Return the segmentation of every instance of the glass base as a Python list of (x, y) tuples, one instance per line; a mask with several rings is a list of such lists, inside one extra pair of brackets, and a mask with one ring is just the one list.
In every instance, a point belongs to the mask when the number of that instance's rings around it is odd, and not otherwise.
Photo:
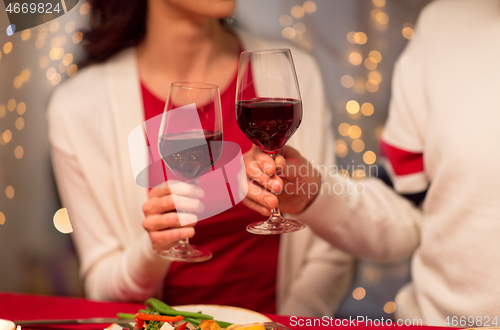
[(212, 258), (212, 253), (208, 250), (204, 248), (192, 245), (179, 242), (176, 246), (162, 252), (163, 253), (158, 254), (165, 259), (174, 261), (187, 262), (201, 262), (206, 261)]
[(305, 224), (299, 221), (294, 220), (284, 219), (280, 216), (276, 217), (271, 216), (268, 220), (260, 222), (256, 222), (251, 224), (246, 227), (247, 231), (253, 234), (262, 235), (273, 235), (280, 234), (289, 233), (301, 230), (307, 226)]

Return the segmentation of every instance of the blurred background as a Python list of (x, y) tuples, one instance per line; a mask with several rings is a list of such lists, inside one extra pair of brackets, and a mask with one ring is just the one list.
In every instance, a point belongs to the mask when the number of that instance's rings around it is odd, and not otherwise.
[[(70, 238), (71, 226), (58, 198), (50, 162), (45, 112), (50, 95), (54, 88), (77, 73), (81, 50), (82, 30), (90, 24), (90, 5), (81, 0), (76, 7), (64, 15), (53, 20), (47, 15), (45, 24), (8, 36), (7, 29), (9, 23), (5, 10), (0, 13), (0, 291), (58, 295), (84, 296), (78, 273), (78, 262)], [(420, 11), (430, 0), (320, 0), (308, 1), (288, 0), (239, 0), (236, 15), (227, 20), (231, 25), (269, 39), (286, 40), (312, 53), (319, 62), (334, 118), (331, 127), (336, 136), (335, 154), (344, 174), (360, 179), (367, 175), (357, 165), (377, 165), (379, 137), (386, 118), (390, 94), (392, 68), (396, 59), (414, 33), (414, 25)], [(359, 263), (355, 282), (336, 316), (344, 317), (361, 315), (371, 317), (390, 317), (406, 297), (396, 294), (398, 289), (410, 279), (408, 261), (394, 264), (381, 264), (365, 261)]]

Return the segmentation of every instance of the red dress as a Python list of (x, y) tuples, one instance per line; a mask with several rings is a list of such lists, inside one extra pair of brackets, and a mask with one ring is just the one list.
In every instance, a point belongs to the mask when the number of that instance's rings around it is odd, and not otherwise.
[[(189, 241), (194, 245), (205, 247), (213, 253), (213, 258), (207, 262), (193, 263), (173, 262), (166, 277), (164, 287), (164, 301), (171, 305), (194, 304), (216, 304), (236, 306), (266, 313), (276, 313), (276, 285), (279, 242), (279, 235), (264, 236), (249, 234), (245, 228), (249, 223), (264, 220), (262, 216), (240, 203), (220, 214), (199, 222), (196, 226), (196, 235)], [(240, 146), (243, 153), (249, 150), (252, 144), (250, 140), (242, 133), (236, 123), (235, 113), (236, 75), (231, 84), (221, 95), (221, 102), (223, 121), (223, 140), (235, 142)], [(163, 113), (165, 103), (150, 92), (143, 84), (142, 93), (146, 120)]]

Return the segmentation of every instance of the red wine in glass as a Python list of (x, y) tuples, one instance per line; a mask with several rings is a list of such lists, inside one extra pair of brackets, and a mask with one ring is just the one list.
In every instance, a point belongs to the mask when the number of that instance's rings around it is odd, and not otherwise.
[(161, 157), (167, 165), (178, 178), (183, 181), (192, 181), (209, 171), (219, 158), (222, 152), (222, 132), (218, 132), (199, 130), (201, 131), (191, 131), (175, 134), (166, 134), (159, 137), (159, 149)]
[(255, 144), (266, 152), (275, 152), (283, 146), (298, 128), (300, 124), (302, 116), (302, 104), (300, 100), (294, 99), (268, 98), (256, 98), (251, 100), (237, 102), (236, 107), (237, 119), (238, 125), (245, 135)]
[[(299, 126), (302, 119), (302, 103), (293, 60), (289, 49), (273, 49), (275, 50), (247, 51), (241, 53), (238, 72), (236, 99), (236, 118), (239, 127), (246, 136), (258, 147), (273, 158), (292, 136)], [(305, 224), (299, 221), (283, 218), (277, 206), (266, 221), (249, 224), (246, 230), (254, 234), (269, 235), (293, 232), (305, 228)]]
[[(219, 90), (218, 86), (204, 83), (176, 82), (171, 85), (169, 96), (167, 100), (160, 127), (158, 143), (159, 153), (167, 167), (182, 181), (196, 184), (194, 181), (210, 170), (222, 154), (222, 120)], [(172, 261), (197, 262), (209, 260), (212, 256), (211, 252), (204, 248), (190, 245), (188, 238), (180, 240), (174, 247), (157, 253), (161, 256)]]

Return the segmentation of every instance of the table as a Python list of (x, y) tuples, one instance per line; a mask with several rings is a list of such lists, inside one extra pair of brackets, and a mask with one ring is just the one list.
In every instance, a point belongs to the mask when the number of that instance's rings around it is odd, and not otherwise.
[[(141, 308), (143, 308), (143, 304), (133, 303), (111, 302), (98, 302), (80, 298), (45, 296), (0, 292), (0, 319), (18, 320), (39, 319), (70, 319), (96, 317), (115, 317), (117, 312), (135, 313)], [(404, 330), (416, 329), (418, 327), (407, 326), (393, 327), (378, 325), (368, 325), (364, 323), (359, 323), (355, 325), (347, 320), (343, 320), (343, 326), (334, 326), (336, 320), (338, 325), (342, 323), (340, 319), (328, 321), (310, 318), (285, 316), (266, 314), (271, 320), (284, 324), (293, 330), (298, 329), (318, 330), (338, 327), (347, 330), (360, 330), (364, 329), (373, 330), (379, 330), (393, 328)], [(64, 328), (59, 327), (56, 329), (76, 329), (80, 330), (101, 329), (93, 325), (79, 325), (77, 326), (64, 326)], [(421, 326), (418, 330), (436, 330), (431, 327)]]

